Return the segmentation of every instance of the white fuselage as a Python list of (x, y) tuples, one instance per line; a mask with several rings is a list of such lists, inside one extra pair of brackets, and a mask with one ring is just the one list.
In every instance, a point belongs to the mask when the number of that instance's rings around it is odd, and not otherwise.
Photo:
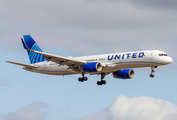
[[(166, 53), (158, 50), (148, 50), (144, 51), (139, 51), (127, 52), (117, 53), (98, 55), (91, 56), (75, 57), (71, 59), (76, 60), (78, 60), (88, 62), (98, 62), (102, 64), (103, 68), (101, 71), (92, 73), (87, 73), (86, 71), (86, 74), (94, 74), (105, 73), (109, 73), (121, 70), (122, 69), (134, 68), (147, 67), (157, 66), (166, 65), (172, 62), (172, 58), (168, 56), (167, 55)], [(57, 75), (65, 75), (76, 74), (80, 74), (81, 72), (79, 73), (71, 69), (68, 69), (68, 66), (64, 65), (60, 65), (54, 62), (49, 61), (45, 61), (45, 62), (36, 63), (33, 65), (38, 66), (38, 68), (34, 68), (32, 69), (24, 67), (24, 69), (30, 71), (44, 74)]]

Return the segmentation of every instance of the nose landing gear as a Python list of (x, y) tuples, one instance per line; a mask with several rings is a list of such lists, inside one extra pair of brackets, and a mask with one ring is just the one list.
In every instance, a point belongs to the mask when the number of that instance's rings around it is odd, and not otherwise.
[(158, 67), (156, 66), (152, 66), (151, 68), (151, 72), (150, 77), (153, 78), (154, 78), (154, 74), (152, 74), (156, 71), (154, 69)]

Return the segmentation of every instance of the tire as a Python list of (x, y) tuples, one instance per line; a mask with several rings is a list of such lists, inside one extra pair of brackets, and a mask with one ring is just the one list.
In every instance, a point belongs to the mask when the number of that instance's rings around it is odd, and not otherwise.
[(78, 81), (81, 82), (82, 82), (82, 78), (78, 78)]
[(84, 77), (84, 80), (87, 81), (89, 79), (86, 77)]
[(106, 83), (106, 81), (104, 79), (102, 83), (105, 85)]
[(97, 85), (101, 85), (100, 86), (103, 84), (99, 81), (97, 81)]
[(153, 78), (154, 76), (154, 74), (150, 74), (150, 77)]

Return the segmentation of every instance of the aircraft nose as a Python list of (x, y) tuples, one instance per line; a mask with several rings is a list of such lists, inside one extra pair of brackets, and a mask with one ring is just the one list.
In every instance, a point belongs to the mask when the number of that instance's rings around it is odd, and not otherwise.
[(173, 59), (171, 57), (167, 57), (169, 58), (166, 58), (166, 62), (169, 64), (173, 62)]

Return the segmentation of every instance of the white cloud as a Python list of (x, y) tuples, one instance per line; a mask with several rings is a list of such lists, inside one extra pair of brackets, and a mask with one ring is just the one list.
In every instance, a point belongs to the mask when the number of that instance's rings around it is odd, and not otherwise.
[(40, 111), (48, 105), (45, 103), (37, 102), (32, 104), (31, 104), (24, 107), (15, 112), (10, 113), (6, 116), (5, 116), (3, 120), (45, 120), (45, 117), (46, 115), (44, 111)]
[(121, 95), (115, 99), (115, 100), (107, 109), (103, 110), (86, 117), (79, 119), (82, 120), (176, 120), (177, 118), (177, 106), (167, 101), (150, 97), (144, 97), (146, 96), (139, 97), (129, 98), (125, 96)]

